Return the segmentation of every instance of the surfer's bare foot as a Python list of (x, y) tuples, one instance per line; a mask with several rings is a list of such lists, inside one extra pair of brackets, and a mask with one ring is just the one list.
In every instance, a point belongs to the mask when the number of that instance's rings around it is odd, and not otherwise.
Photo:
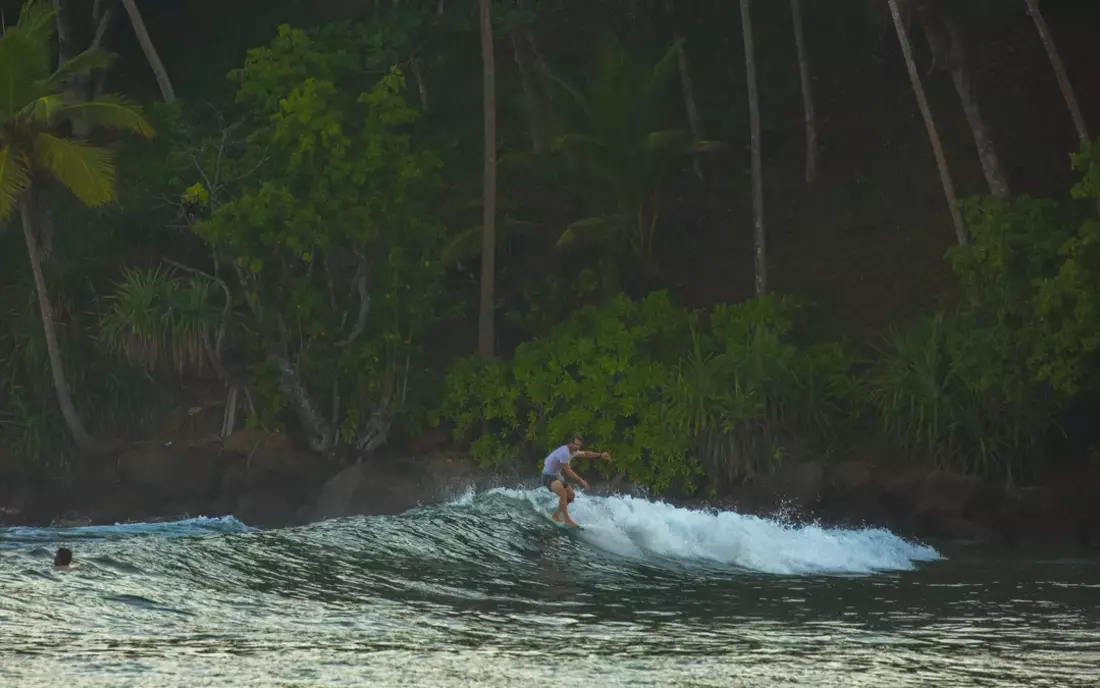
[(579, 527), (577, 523), (576, 523), (570, 519), (565, 521), (565, 525), (573, 527)]
[(554, 513), (551, 517), (553, 521), (560, 523), (561, 521), (561, 517), (559, 513)]

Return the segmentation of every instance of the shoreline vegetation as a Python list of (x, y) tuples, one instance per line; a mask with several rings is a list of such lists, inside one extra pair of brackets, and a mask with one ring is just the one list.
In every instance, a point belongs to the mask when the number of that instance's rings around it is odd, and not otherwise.
[[(284, 525), (358, 513), (394, 513), (464, 485), (527, 484), (544, 454), (576, 432), (615, 457), (596, 489), (824, 522), (883, 526), (913, 535), (997, 542), (1100, 542), (1100, 428), (1089, 421), (1100, 407), (1100, 147), (1089, 135), (1090, 111), (1100, 112), (1100, 90), (1080, 73), (1095, 50), (1077, 27), (1100, 26), (1100, 9), (1069, 0), (1040, 12), (1036, 3), (842, 2), (826, 7), (708, 3), (690, 12), (667, 0), (612, 3), (481, 2), (477, 8), (414, 0), (311, 13), (305, 0), (277, 0), (270, 16), (225, 7), (200, 20), (189, 7), (108, 9), (29, 0), (7, 14), (0, 47), (0, 229), (0, 524), (99, 523), (180, 515), (234, 515), (250, 525)], [(216, 50), (203, 57), (167, 29), (186, 17)]]

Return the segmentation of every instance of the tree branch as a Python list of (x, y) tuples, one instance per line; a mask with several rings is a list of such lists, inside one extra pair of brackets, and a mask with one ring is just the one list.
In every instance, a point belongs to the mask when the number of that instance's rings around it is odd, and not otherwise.
[(367, 287), (367, 266), (365, 258), (359, 255), (359, 267), (356, 278), (356, 284), (360, 302), (359, 314), (354, 329), (344, 340), (337, 342), (336, 347), (341, 348), (348, 346), (360, 336), (365, 328), (367, 318), (371, 304), (371, 300)]
[(93, 19), (98, 20), (97, 26), (90, 48), (94, 49), (100, 47), (108, 27), (113, 17), (115, 7), (113, 3), (105, 8), (101, 6), (102, 0), (97, 0), (93, 12)]

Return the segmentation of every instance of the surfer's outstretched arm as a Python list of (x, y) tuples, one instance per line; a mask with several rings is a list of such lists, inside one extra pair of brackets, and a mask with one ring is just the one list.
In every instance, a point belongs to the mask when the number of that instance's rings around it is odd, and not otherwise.
[(568, 477), (571, 482), (578, 484), (586, 490), (590, 489), (588, 483), (582, 478), (567, 464), (563, 468), (563, 472), (567, 478)]

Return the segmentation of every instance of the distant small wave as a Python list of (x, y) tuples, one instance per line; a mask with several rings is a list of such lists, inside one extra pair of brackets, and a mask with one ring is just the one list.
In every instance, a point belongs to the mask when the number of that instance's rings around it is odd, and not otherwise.
[(0, 528), (0, 547), (24, 544), (50, 542), (66, 540), (92, 540), (115, 539), (138, 536), (181, 537), (217, 533), (240, 533), (254, 530), (231, 515), (216, 518), (198, 517), (175, 521), (143, 523), (120, 523), (112, 525), (37, 528), (27, 527)]

